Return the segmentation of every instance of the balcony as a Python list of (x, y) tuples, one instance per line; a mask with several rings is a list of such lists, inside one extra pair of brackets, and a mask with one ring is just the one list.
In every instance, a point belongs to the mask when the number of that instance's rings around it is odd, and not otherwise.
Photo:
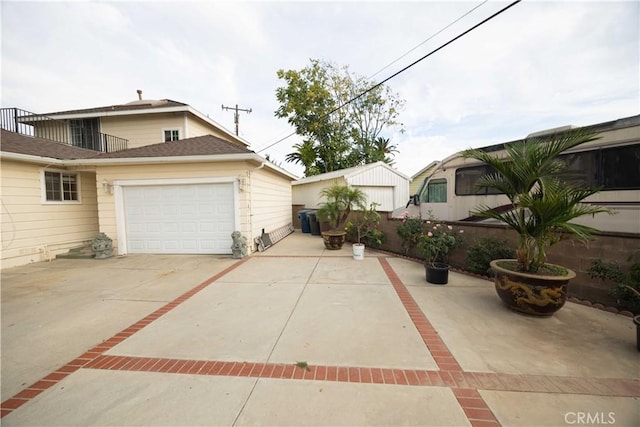
[(0, 108), (0, 128), (16, 133), (50, 140), (74, 146), (99, 152), (115, 152), (127, 149), (128, 140), (114, 136), (98, 132), (98, 119), (71, 120), (67, 121), (54, 119), (44, 115), (32, 113), (18, 108)]

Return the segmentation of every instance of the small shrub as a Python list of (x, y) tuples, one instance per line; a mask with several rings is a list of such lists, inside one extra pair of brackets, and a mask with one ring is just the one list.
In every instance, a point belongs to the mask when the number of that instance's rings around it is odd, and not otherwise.
[(494, 274), (490, 267), (490, 262), (496, 259), (511, 259), (515, 258), (515, 250), (511, 248), (506, 240), (499, 240), (493, 237), (481, 237), (468, 247), (465, 259), (466, 266), (466, 270), (474, 273), (486, 276), (493, 277)]
[[(629, 310), (636, 314), (640, 313), (640, 261), (633, 263), (630, 267), (628, 272), (624, 272), (616, 262), (605, 262), (599, 259), (593, 260), (591, 266), (587, 271), (590, 277), (599, 279), (603, 281), (610, 281), (613, 285), (609, 293), (617, 300), (619, 306)], [(630, 260), (639, 253), (636, 253), (629, 257)]]
[(402, 241), (402, 246), (404, 250), (404, 254), (407, 255), (411, 249), (416, 247), (421, 237), (423, 228), (423, 220), (419, 217), (410, 217), (405, 215), (401, 223), (397, 225), (396, 230)]

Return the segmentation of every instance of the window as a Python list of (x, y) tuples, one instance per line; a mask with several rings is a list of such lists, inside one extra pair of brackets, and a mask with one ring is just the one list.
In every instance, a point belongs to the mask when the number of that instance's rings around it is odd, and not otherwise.
[(460, 168), (456, 170), (455, 185), (455, 195), (477, 195), (500, 194), (500, 192), (492, 188), (483, 188), (477, 189), (475, 186), (478, 180), (485, 175), (495, 173), (495, 170), (491, 167), (487, 165)]
[(175, 141), (180, 139), (180, 136), (179, 129), (168, 129), (164, 130), (164, 142), (166, 142)]
[(591, 188), (602, 186), (602, 190), (620, 190), (640, 188), (640, 144), (594, 150), (563, 155), (561, 157), (567, 164), (569, 171), (567, 181), (577, 185), (584, 185)]
[(612, 190), (635, 189), (640, 188), (640, 144), (631, 145), (602, 150), (602, 174), (603, 178), (601, 183), (605, 190)]
[(68, 202), (79, 201), (79, 178), (77, 174), (59, 172), (49, 171), (44, 171), (44, 180), (45, 200), (49, 202)]
[(71, 141), (71, 145), (82, 148), (94, 150), (99, 150), (99, 120), (95, 118), (93, 119), (73, 119), (69, 121), (69, 125)]
[(598, 179), (597, 164), (597, 151), (591, 151), (581, 152), (562, 155), (560, 157), (565, 163), (567, 167), (567, 170), (563, 177), (565, 181), (571, 184), (581, 186), (587, 186), (592, 188), (597, 186)]
[(423, 202), (436, 203), (447, 203), (447, 183), (446, 179), (434, 179), (428, 182), (426, 192), (423, 192), (422, 199)]

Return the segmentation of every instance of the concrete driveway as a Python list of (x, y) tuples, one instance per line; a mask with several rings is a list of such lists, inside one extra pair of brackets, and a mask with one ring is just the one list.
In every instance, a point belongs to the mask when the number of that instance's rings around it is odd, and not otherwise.
[(428, 285), (421, 264), (368, 250), (364, 261), (352, 260), (349, 247), (339, 251), (325, 251), (320, 238), (296, 232), (262, 253), (237, 261), (229, 257), (140, 255), (102, 260), (55, 260), (2, 271), (2, 425), (216, 426), (221, 425), (377, 425), (477, 426), (640, 425), (640, 358), (635, 346), (635, 328), (629, 318), (570, 303), (553, 317), (541, 319), (511, 313), (500, 304), (490, 282), (451, 272), (448, 286)]

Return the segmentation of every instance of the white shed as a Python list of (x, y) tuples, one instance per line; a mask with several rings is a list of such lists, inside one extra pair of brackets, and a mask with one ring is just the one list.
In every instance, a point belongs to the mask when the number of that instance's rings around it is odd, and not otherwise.
[(362, 190), (367, 196), (367, 203), (375, 202), (381, 204), (376, 209), (380, 211), (393, 211), (396, 207), (405, 205), (408, 199), (410, 178), (383, 162), (378, 162), (365, 165), (312, 176), (292, 182), (292, 199), (294, 205), (303, 205), (307, 208), (316, 209), (323, 200), (320, 194), (321, 190), (334, 184), (345, 184)]

